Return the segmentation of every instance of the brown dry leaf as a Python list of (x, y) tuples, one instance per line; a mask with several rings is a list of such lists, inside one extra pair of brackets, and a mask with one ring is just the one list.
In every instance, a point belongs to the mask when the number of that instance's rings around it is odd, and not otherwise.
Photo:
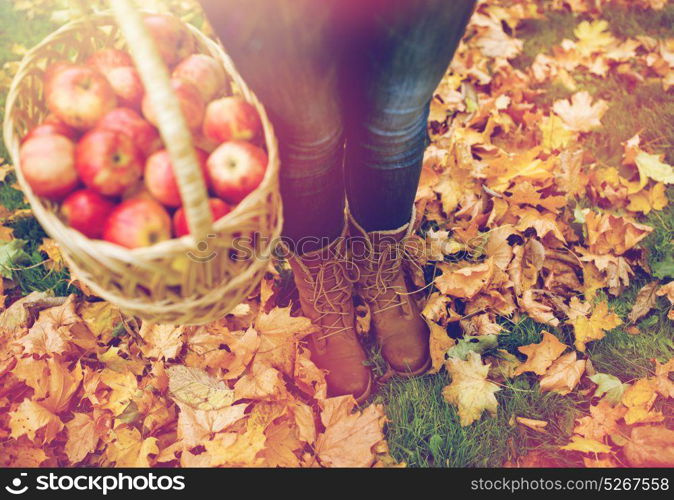
[(656, 391), (666, 398), (674, 398), (674, 382), (669, 378), (670, 373), (674, 371), (674, 357), (664, 364), (660, 364), (657, 360), (653, 360), (655, 364), (655, 385)]
[(314, 330), (314, 326), (308, 318), (302, 317), (294, 317), (290, 316), (291, 306), (283, 308), (274, 308), (268, 313), (262, 313), (255, 319), (255, 327), (260, 337), (260, 344), (256, 356), (256, 362), (261, 362), (270, 365), (288, 375), (292, 376), (295, 351), (295, 343)]
[(185, 327), (181, 326), (165, 325), (161, 325), (147, 322), (143, 322), (140, 329), (139, 334), (145, 343), (141, 345), (141, 350), (146, 357), (156, 359), (162, 359), (166, 360), (176, 358), (182, 349), (183, 343), (183, 338)]
[(46, 355), (61, 354), (69, 349), (72, 336), (70, 329), (81, 320), (75, 310), (75, 296), (71, 295), (61, 306), (52, 307), (41, 311), (38, 318), (26, 335), (16, 342), (24, 348), (24, 352), (28, 354)]
[(493, 275), (494, 270), (493, 259), (490, 258), (479, 264), (470, 265), (462, 267), (451, 266), (441, 263), (439, 266), (443, 273), (435, 279), (435, 284), (442, 294), (469, 299), (474, 297), (487, 286)]
[(93, 302), (83, 301), (76, 310), (90, 331), (104, 343), (110, 342), (115, 327), (122, 323), (123, 317), (118, 308), (110, 303), (102, 301), (98, 302)]
[(657, 298), (656, 294), (659, 284), (656, 280), (647, 284), (640, 289), (635, 300), (635, 302), (628, 316), (628, 320), (632, 323), (636, 323), (640, 319), (648, 314), (655, 306)]
[(235, 400), (243, 399), (276, 400), (285, 399), (287, 393), (282, 377), (281, 372), (271, 366), (261, 365), (256, 362), (253, 366), (251, 372), (244, 375), (237, 381), (234, 387)]
[(11, 437), (17, 439), (24, 435), (28, 437), (31, 441), (35, 441), (37, 432), (43, 430), (43, 439), (39, 441), (46, 444), (50, 443), (63, 428), (63, 424), (59, 417), (38, 403), (28, 399), (24, 399), (15, 411), (10, 413), (9, 429), (11, 430)]
[(211, 410), (202, 410), (196, 409), (187, 404), (177, 401), (177, 404), (180, 409), (177, 425), (177, 430), (178, 438), (182, 440), (186, 447), (191, 448), (202, 444), (209, 439), (213, 435), (226, 429), (240, 420), (245, 417), (244, 413), (248, 406), (247, 404), (239, 404)]
[(559, 341), (557, 337), (546, 331), (542, 331), (543, 338), (541, 342), (537, 344), (532, 344), (518, 347), (519, 351), (527, 356), (527, 361), (521, 365), (515, 370), (514, 375), (516, 376), (528, 371), (531, 371), (539, 375), (543, 375), (550, 366), (568, 347), (568, 346)]
[(674, 321), (674, 281), (667, 284), (660, 287), (656, 293), (657, 296), (665, 296), (669, 301), (672, 305), (668, 313), (668, 318)]
[(449, 336), (445, 328), (432, 321), (427, 321), (430, 332), (429, 344), (432, 366), (428, 373), (438, 373), (443, 366), (445, 361), (445, 355), (448, 349), (455, 345), (456, 341)]
[(551, 307), (535, 300), (534, 295), (534, 291), (530, 289), (523, 292), (521, 299), (519, 301), (520, 308), (534, 320), (540, 323), (548, 324), (555, 327), (559, 325), (559, 320), (553, 315)]
[(452, 379), (452, 383), (443, 388), (442, 394), (446, 401), (457, 406), (462, 427), (467, 426), (479, 419), (485, 410), (496, 416), (498, 403), (493, 394), (501, 389), (495, 384), (487, 380), (490, 364), (483, 365), (480, 355), (474, 352), (469, 352), (465, 361), (457, 358), (451, 358), (445, 362), (445, 366)]
[(45, 267), (51, 271), (57, 272), (62, 270), (66, 266), (57, 243), (53, 240), (49, 238), (44, 238), (43, 241), (38, 250), (46, 253), (48, 257), (48, 261), (45, 261)]
[(605, 254), (622, 255), (628, 250), (634, 247), (649, 234), (653, 231), (652, 227), (634, 222), (625, 217), (619, 217), (609, 214), (598, 214), (593, 211), (589, 211), (585, 217), (588, 236), (587, 240), (589, 251), (598, 254)]
[(540, 381), (540, 389), (545, 392), (550, 391), (565, 395), (570, 393), (576, 386), (585, 370), (586, 360), (577, 360), (576, 352), (572, 352), (558, 358), (550, 367)]
[(663, 427), (650, 425), (633, 427), (630, 438), (624, 448), (625, 455), (629, 464), (633, 467), (674, 467), (674, 430)]
[(299, 438), (296, 427), (290, 421), (283, 421), (276, 424), (272, 424), (265, 430), (266, 440), (265, 448), (260, 453), (267, 467), (298, 467), (300, 463), (297, 453), (303, 446), (302, 442)]
[(76, 464), (82, 461), (87, 455), (95, 450), (99, 439), (94, 419), (84, 413), (75, 413), (73, 419), (66, 423), (66, 428), (68, 437), (64, 449), (65, 453), (72, 464)]
[(256, 423), (254, 419), (250, 418), (245, 432), (241, 434), (237, 433), (222, 433), (216, 434), (212, 440), (206, 442), (205, 446), (207, 454), (206, 457), (209, 461), (204, 464), (212, 467), (217, 466), (225, 466), (229, 467), (238, 466), (247, 467), (263, 465), (264, 461), (258, 454), (264, 450), (266, 442), (265, 427)]
[(516, 419), (517, 422), (522, 425), (538, 432), (546, 432), (545, 428), (546, 428), (549, 422), (540, 420), (526, 418), (517, 416)]
[(322, 465), (328, 467), (367, 467), (372, 465), (375, 460), (374, 446), (385, 438), (382, 431), (385, 418), (382, 405), (370, 405), (362, 411), (354, 411), (355, 401), (352, 396), (348, 395), (326, 399), (322, 403), (321, 420), (325, 428), (324, 432), (319, 435), (316, 442), (316, 453)]
[(619, 427), (617, 422), (625, 415), (628, 409), (621, 405), (612, 406), (606, 399), (602, 399), (596, 406), (590, 406), (590, 416), (586, 416), (579, 419), (574, 431), (575, 433), (590, 439), (601, 441), (608, 435), (618, 432)]

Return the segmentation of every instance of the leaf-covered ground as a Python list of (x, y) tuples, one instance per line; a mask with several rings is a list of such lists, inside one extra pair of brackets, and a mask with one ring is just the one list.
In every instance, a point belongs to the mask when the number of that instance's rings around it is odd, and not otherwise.
[[(371, 340), (364, 335), (378, 379), (377, 393), (360, 409), (348, 398), (325, 398), (325, 381), (301, 344), (313, 329), (300, 314), (287, 267), (278, 262), (256, 293), (223, 320), (201, 328), (143, 324), (90, 295), (64, 267), (56, 247), (35, 221), (17, 188), (6, 151), (0, 173), (0, 260), (5, 308), (0, 317), (0, 463), (6, 466), (278, 465), (283, 466), (615, 466), (674, 465), (674, 383), (669, 375), (674, 371), (674, 167), (674, 4), (663, 0), (480, 1), (460, 49), (432, 101), (429, 147), (416, 203), (420, 219), (416, 243), (426, 248), (420, 267), (413, 267), (415, 281), (424, 291), (424, 314), (431, 328), (432, 371), (409, 381), (391, 377)], [(0, 100), (24, 51), (76, 13), (65, 0), (0, 0)], [(153, 7), (170, 10), (203, 27), (203, 17), (192, 1), (155, 1)]]

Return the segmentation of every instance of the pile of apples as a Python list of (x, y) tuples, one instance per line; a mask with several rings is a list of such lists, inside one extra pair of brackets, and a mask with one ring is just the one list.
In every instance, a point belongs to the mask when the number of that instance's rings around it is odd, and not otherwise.
[[(91, 55), (84, 63), (55, 62), (45, 72), (44, 95), (50, 114), (23, 138), (20, 150), (20, 162), (23, 175), (35, 194), (60, 203), (60, 213), (67, 224), (90, 238), (103, 239), (128, 248), (141, 247), (188, 234), (189, 230), (170, 158), (159, 136), (154, 112), (129, 53), (115, 49), (103, 49)], [(261, 183), (267, 167), (267, 154), (261, 146), (262, 126), (256, 110), (239, 96), (221, 97), (227, 87), (225, 72), (221, 64), (211, 56), (194, 53), (194, 39), (182, 21), (170, 15), (155, 14), (145, 16), (144, 21), (172, 75), (171, 83), (193, 137), (198, 159), (211, 196), (209, 202), (214, 221), (225, 215)]]

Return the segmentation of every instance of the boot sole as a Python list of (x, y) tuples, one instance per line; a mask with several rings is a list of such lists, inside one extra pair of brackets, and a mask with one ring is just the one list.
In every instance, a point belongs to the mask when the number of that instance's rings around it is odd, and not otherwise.
[(392, 368), (391, 368), (394, 373), (398, 376), (402, 378), (412, 378), (420, 375), (424, 373), (430, 369), (432, 362), (430, 356), (425, 363), (421, 368), (414, 371), (415, 372), (407, 371), (398, 371)]
[(355, 399), (357, 404), (360, 405), (371, 395), (373, 382), (373, 378), (371, 374), (370, 375), (368, 385), (363, 393), (359, 396), (357, 398), (354, 396)]

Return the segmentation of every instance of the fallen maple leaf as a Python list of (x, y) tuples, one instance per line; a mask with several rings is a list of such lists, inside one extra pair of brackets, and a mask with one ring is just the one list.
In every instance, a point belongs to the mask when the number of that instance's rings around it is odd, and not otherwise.
[(38, 403), (28, 399), (24, 399), (16, 410), (10, 414), (9, 427), (11, 431), (10, 437), (17, 439), (25, 434), (31, 441), (35, 441), (37, 432), (44, 429), (42, 443), (49, 443), (55, 438), (57, 433), (63, 428), (63, 424), (59, 417)]
[(616, 377), (612, 375), (604, 373), (597, 373), (590, 376), (590, 380), (597, 385), (594, 395), (596, 397), (600, 397), (604, 396), (607, 401), (614, 405), (618, 404), (620, 402), (625, 391), (629, 386), (623, 383)]
[(495, 384), (487, 380), (490, 364), (483, 365), (480, 355), (474, 352), (469, 352), (465, 361), (457, 358), (451, 358), (447, 360), (445, 366), (452, 379), (451, 383), (443, 389), (442, 394), (446, 401), (457, 406), (462, 427), (469, 425), (480, 418), (483, 412), (487, 411), (493, 415), (497, 412), (498, 402), (493, 394), (501, 389)]
[(576, 352), (571, 352), (559, 358), (550, 366), (545, 375), (540, 381), (540, 389), (545, 392), (550, 391), (565, 395), (571, 392), (579, 382), (581, 377), (585, 370), (586, 360), (577, 360)]
[(490, 280), (493, 274), (493, 260), (490, 258), (479, 264), (460, 267), (455, 266), (449, 267), (442, 263), (439, 266), (443, 273), (435, 279), (435, 284), (441, 293), (452, 296), (470, 299), (486, 287)]
[(552, 109), (563, 121), (566, 126), (571, 130), (579, 132), (588, 132), (601, 126), (601, 118), (609, 107), (606, 101), (599, 99), (592, 105), (592, 99), (587, 91), (576, 92), (570, 99), (562, 99), (554, 102)]
[(602, 301), (594, 307), (593, 311), (589, 317), (582, 315), (572, 318), (568, 322), (574, 327), (575, 339), (575, 347), (581, 352), (585, 352), (587, 343), (593, 341), (601, 339), (605, 336), (605, 332), (617, 327), (622, 324), (622, 320), (613, 312), (609, 312), (607, 301)]
[(320, 418), (326, 430), (317, 437), (316, 446), (316, 453), (322, 465), (329, 467), (367, 467), (373, 464), (375, 459), (374, 446), (385, 438), (382, 431), (385, 418), (382, 405), (370, 405), (361, 412), (354, 411), (355, 401), (351, 395), (324, 399)]
[(618, 421), (627, 413), (627, 408), (621, 405), (613, 406), (606, 400), (602, 400), (595, 406), (590, 406), (590, 416), (586, 416), (579, 419), (574, 432), (589, 439), (600, 441), (604, 439), (607, 435), (611, 435), (619, 430)]
[(99, 438), (96, 427), (95, 421), (88, 415), (84, 413), (75, 413), (74, 418), (65, 424), (68, 436), (64, 449), (65, 453), (72, 464), (76, 464), (80, 462), (90, 453), (95, 451)]
[(540, 343), (517, 347), (519, 351), (527, 356), (527, 361), (518, 367), (514, 373), (516, 376), (528, 371), (531, 371), (539, 375), (543, 375), (554, 361), (569, 347), (559, 341), (557, 337), (546, 331), (542, 331), (543, 338)]
[(653, 423), (662, 421), (665, 418), (661, 412), (652, 412), (651, 409), (657, 397), (655, 380), (650, 378), (644, 378), (638, 380), (624, 392), (622, 399), (622, 403), (629, 409), (624, 417), (626, 424), (631, 425), (637, 423)]
[(143, 322), (140, 329), (139, 334), (146, 343), (141, 346), (141, 350), (146, 357), (157, 359), (169, 359), (176, 358), (182, 349), (183, 343), (184, 326), (163, 325), (155, 324), (147, 322)]
[(139, 467), (146, 468), (151, 466), (149, 455), (155, 455), (159, 453), (159, 449), (157, 443), (157, 438), (153, 437), (143, 439), (139, 431), (134, 428), (121, 427), (112, 431), (114, 437), (110, 441), (106, 449), (106, 458), (109, 463), (114, 463), (116, 467)]
[(674, 430), (658, 426), (647, 425), (632, 428), (630, 438), (624, 447), (625, 456), (632, 467), (674, 467)]

